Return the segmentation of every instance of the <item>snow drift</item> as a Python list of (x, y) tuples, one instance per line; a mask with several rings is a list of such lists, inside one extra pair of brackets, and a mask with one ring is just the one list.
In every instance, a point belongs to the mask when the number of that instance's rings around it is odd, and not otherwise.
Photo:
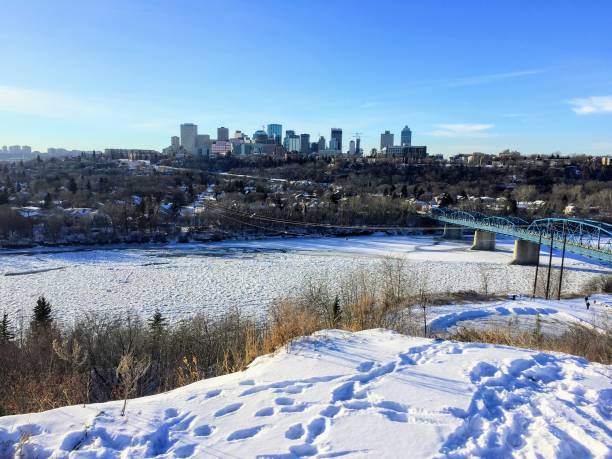
[(127, 416), (120, 417), (121, 402), (67, 407), (41, 413), (0, 418), (0, 457), (90, 457), (244, 457), (287, 458), (308, 456), (323, 457), (551, 457), (609, 457), (612, 452), (612, 375), (609, 366), (591, 363), (576, 357), (482, 344), (450, 342), (408, 337), (381, 329), (355, 333), (330, 330), (297, 340), (288, 349), (255, 360), (246, 371), (206, 380), (167, 393), (128, 401)]

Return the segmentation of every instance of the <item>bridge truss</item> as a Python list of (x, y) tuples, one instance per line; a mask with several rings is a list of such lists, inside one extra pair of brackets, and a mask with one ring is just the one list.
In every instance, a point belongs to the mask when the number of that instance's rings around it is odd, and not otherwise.
[(562, 218), (552, 218), (538, 219), (530, 222), (516, 217), (487, 216), (478, 212), (469, 212), (445, 208), (433, 208), (430, 217), (441, 222), (510, 236), (523, 240), (539, 243), (561, 249), (596, 260), (612, 263), (612, 224), (597, 221)]

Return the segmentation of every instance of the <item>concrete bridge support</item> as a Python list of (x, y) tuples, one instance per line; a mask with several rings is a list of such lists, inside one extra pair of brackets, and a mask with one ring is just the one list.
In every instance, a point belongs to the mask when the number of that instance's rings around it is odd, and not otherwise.
[(539, 263), (540, 245), (537, 243), (529, 241), (516, 239), (514, 247), (513, 259), (510, 264), (524, 265), (537, 266)]
[(476, 230), (474, 233), (473, 246), (472, 244), (471, 250), (476, 250), (495, 251), (496, 234), (492, 232), (481, 230)]
[(461, 240), (463, 239), (463, 228), (459, 226), (455, 226), (447, 223), (445, 223), (443, 237), (444, 239)]

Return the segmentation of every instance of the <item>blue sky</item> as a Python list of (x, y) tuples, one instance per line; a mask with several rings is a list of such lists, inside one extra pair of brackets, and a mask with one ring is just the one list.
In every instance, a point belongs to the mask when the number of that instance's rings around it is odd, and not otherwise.
[(330, 127), (343, 127), (345, 140), (360, 131), (365, 147), (378, 146), (380, 133), (387, 128), (397, 135), (406, 123), (413, 130), (413, 144), (427, 144), (431, 153), (497, 152), (509, 147), (527, 153), (573, 152), (612, 154), (612, 1), (606, 1), (385, 1), (304, 0), (218, 1), (108, 1), (103, 2), (0, 0), (0, 144), (28, 144), (40, 150), (52, 146), (87, 149), (113, 147), (162, 149), (183, 122), (196, 122), (200, 132), (214, 134), (221, 125), (251, 133), (265, 124), (279, 122), (286, 129), (329, 137)]

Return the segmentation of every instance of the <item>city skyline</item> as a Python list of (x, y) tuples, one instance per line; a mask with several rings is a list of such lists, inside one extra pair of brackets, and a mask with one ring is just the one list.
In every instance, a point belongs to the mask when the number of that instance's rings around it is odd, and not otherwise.
[[(610, 2), (556, 2), (554, 9), (521, 0), (510, 4), (479, 2), (444, 5), (443, 9), (427, 2), (363, 2), (358, 9), (348, 2), (291, 2), (268, 1), (256, 6), (244, 1), (200, 3), (185, 1), (168, 4), (111, 1), (104, 5), (33, 1), (3, 6), (5, 20), (0, 29), (2, 67), (0, 71), (0, 145), (31, 145), (35, 151), (58, 145), (69, 149), (144, 148), (162, 150), (180, 123), (193, 122), (212, 137), (220, 126), (251, 133), (272, 122), (309, 135), (311, 143), (328, 134), (331, 126), (344, 129), (343, 150), (347, 150), (354, 132), (360, 132), (363, 151), (380, 147), (380, 134), (389, 129), (398, 144), (401, 130), (406, 123), (412, 129), (415, 144), (426, 145), (433, 155), (478, 152), (495, 153), (508, 148), (526, 153), (612, 154), (612, 54), (609, 47), (612, 33), (607, 24), (612, 8)], [(283, 56), (295, 56), (307, 64), (299, 71), (283, 62)], [(205, 18), (225, 17), (232, 12), (232, 28)], [(312, 21), (314, 12), (322, 14), (323, 21)], [(246, 32), (256, 23), (261, 33)]]

